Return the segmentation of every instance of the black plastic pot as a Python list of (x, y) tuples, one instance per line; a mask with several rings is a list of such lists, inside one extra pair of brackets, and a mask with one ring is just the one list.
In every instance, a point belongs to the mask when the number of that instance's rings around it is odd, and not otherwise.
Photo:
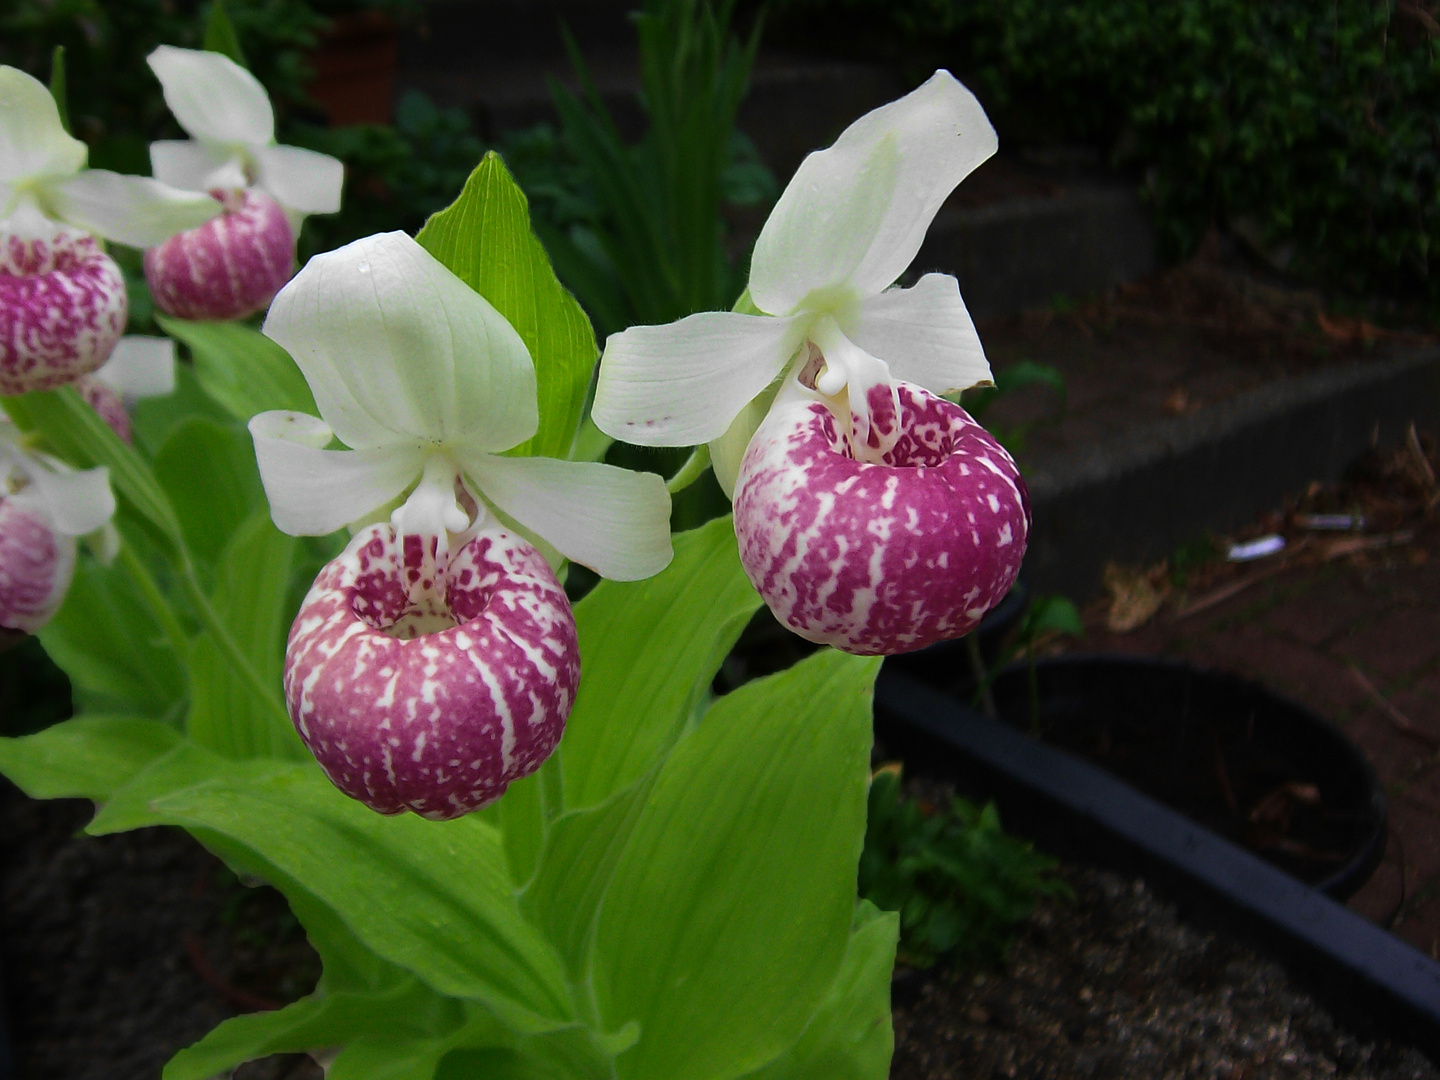
[[(995, 799), (1007, 827), (1027, 836), (1044, 849), (1068, 859), (1090, 860), (1145, 879), (1179, 906), (1188, 918), (1241, 934), (1304, 980), (1335, 1013), (1360, 1030), (1378, 1030), (1412, 1043), (1433, 1056), (1440, 1055), (1440, 964), (1342, 906), (1335, 900), (1095, 766), (1037, 740), (1000, 721), (987, 719), (949, 695), (916, 679), (897, 665), (886, 665), (876, 690), (876, 734), (887, 755), (903, 758), (912, 774), (950, 780), (969, 796)], [(1208, 677), (1197, 671), (1192, 687)]]

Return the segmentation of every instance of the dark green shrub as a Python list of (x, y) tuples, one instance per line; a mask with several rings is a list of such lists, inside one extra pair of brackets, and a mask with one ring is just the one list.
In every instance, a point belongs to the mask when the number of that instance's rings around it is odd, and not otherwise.
[(887, 30), (904, 55), (947, 64), (970, 80), (999, 120), (1000, 136), (1094, 141), (1111, 151), (1117, 162), (1142, 168), (1166, 246), (1172, 256), (1190, 252), (1213, 222), (1230, 227), (1282, 266), (1350, 291), (1440, 298), (1440, 269), (1432, 250), (1440, 236), (1440, 59), (1435, 0), (1339, 0), (1317, 5), (1299, 0), (1175, 0), (1160, 4), (1139, 0), (783, 0), (791, 21), (824, 8)]

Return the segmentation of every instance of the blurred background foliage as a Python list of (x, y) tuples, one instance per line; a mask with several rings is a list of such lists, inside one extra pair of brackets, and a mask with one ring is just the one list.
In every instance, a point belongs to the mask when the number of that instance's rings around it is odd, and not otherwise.
[(1389, 294), (1440, 300), (1440, 108), (1440, 5), (1434, 0), (1167, 0), (772, 0), (772, 22), (781, 40), (902, 65), (912, 81), (943, 65), (976, 88), (995, 122), (1003, 143), (1085, 142), (1101, 148), (1113, 164), (1137, 170), (1154, 210), (1167, 255), (1175, 259), (1193, 251), (1212, 223), (1229, 229), (1277, 268), (1352, 294)]

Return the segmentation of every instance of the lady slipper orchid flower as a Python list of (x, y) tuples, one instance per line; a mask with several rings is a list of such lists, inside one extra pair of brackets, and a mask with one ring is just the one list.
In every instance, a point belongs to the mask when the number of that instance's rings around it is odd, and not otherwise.
[(96, 240), (96, 236), (138, 247), (157, 244), (179, 232), (202, 224), (220, 211), (213, 200), (148, 179), (84, 168), (88, 152), (85, 144), (67, 135), (52, 96), (43, 84), (15, 68), (0, 66), (0, 395), (57, 387), (99, 367), (122, 334), (128, 312), (122, 273)]
[[(661, 477), (590, 463), (499, 455), (532, 436), (538, 425), (535, 372), (525, 344), (503, 316), (410, 238), (399, 232), (369, 237), (315, 258), (274, 298), (264, 332), (291, 353), (313, 391), (321, 418), (290, 412), (265, 412), (250, 421), (260, 470), (276, 525), (292, 535), (323, 535), (355, 521), (367, 521), (342, 554), (321, 572), (295, 619), (287, 649), (284, 690), (293, 722), (325, 771), (341, 790), (386, 814), (409, 809), (434, 819), (458, 816), (498, 798), (512, 781), (536, 769), (560, 738), (580, 674), (574, 622), (563, 590), (531, 537), (613, 579), (640, 579), (660, 571), (670, 560), (669, 497)], [(328, 449), (333, 437), (351, 449)]]
[(74, 572), (78, 537), (103, 529), (115, 511), (115, 502), (104, 467), (75, 472), (56, 459), (25, 449), (23, 438), (8, 421), (0, 421), (0, 629), (27, 634), (35, 632), (53, 616), (64, 599)]
[(121, 338), (104, 364), (92, 374), (76, 380), (75, 387), (85, 401), (100, 415), (122, 440), (128, 443), (132, 441), (128, 409), (139, 399), (169, 395), (175, 387), (175, 343), (167, 337), (130, 335)]
[(223, 214), (206, 225), (181, 235), (146, 253), (145, 273), (157, 306), (167, 314), (190, 319), (221, 319), (241, 317), (264, 307), (292, 274), (296, 234), (305, 215), (339, 210), (344, 168), (339, 160), (314, 151), (274, 143), (274, 114), (266, 91), (250, 72), (219, 53), (159, 46), (147, 60), (162, 85), (166, 105), (192, 140), (165, 140), (150, 144), (154, 176), (177, 187), (208, 193), (223, 206)]
[(735, 501), (735, 525), (745, 571), (777, 616), (801, 636), (863, 654), (900, 652), (967, 632), (1013, 583), (1029, 533), (1028, 495), (1008, 454), (965, 413), (938, 395), (990, 382), (990, 368), (953, 276), (928, 273), (910, 288), (891, 287), (919, 251), (929, 224), (956, 184), (997, 149), (996, 136), (975, 96), (942, 70), (919, 89), (853, 123), (830, 148), (807, 156), (756, 240), (748, 296), (755, 314), (703, 312), (666, 326), (632, 328), (608, 339), (592, 411), (596, 424), (611, 436), (646, 445), (710, 444), (717, 477)]

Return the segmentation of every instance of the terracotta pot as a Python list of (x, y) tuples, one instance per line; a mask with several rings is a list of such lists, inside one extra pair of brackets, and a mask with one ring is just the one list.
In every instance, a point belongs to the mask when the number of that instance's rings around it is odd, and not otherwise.
[(382, 12), (370, 11), (337, 17), (323, 34), (317, 49), (307, 59), (315, 75), (306, 92), (325, 112), (332, 126), (366, 123), (389, 123), (393, 117), (399, 34), (395, 22)]

